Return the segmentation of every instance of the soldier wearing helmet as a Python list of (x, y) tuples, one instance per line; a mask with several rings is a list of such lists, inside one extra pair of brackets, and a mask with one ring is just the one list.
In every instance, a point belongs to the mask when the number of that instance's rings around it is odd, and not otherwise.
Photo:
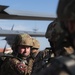
[[(67, 44), (67, 46), (69, 41), (70, 46), (73, 51), (71, 54), (57, 57), (53, 60), (53, 63), (52, 61), (50, 67), (45, 70), (46, 71), (41, 74), (42, 75), (75, 75), (75, 0), (59, 0), (57, 11), (58, 20), (60, 21), (60, 27), (66, 32), (64, 34), (68, 33), (66, 34), (68, 34), (67, 39), (68, 37)], [(68, 50), (71, 48), (64, 48)], [(63, 45), (66, 46), (66, 44)]]
[[(27, 58), (30, 54), (31, 46), (32, 48), (33, 44), (31, 36), (27, 34), (19, 34), (21, 35), (17, 35), (14, 42), (12, 47), (13, 51), (13, 54), (15, 54), (19, 56), (25, 56), (26, 57), (27, 55)], [(24, 51), (25, 47), (27, 51), (25, 52), (24, 53), (25, 49)], [(20, 49), (24, 48), (23, 49), (23, 50)]]
[[(31, 51), (31, 55), (34, 60), (33, 67), (32, 66), (32, 71), (31, 75), (37, 74), (37, 72), (36, 71), (41, 64), (41, 60), (43, 56), (43, 51), (41, 51), (39, 50), (40, 46), (40, 45), (39, 41), (35, 38), (32, 38), (33, 42), (33, 46)], [(37, 68), (37, 66), (38, 66), (38, 67)]]
[(31, 51), (31, 55), (34, 60), (33, 67), (32, 66), (32, 71), (31, 75), (38, 75), (41, 70), (45, 68), (47, 60), (46, 58), (51, 55), (48, 53), (50, 53), (48, 48), (46, 48), (46, 49), (41, 51), (39, 50), (40, 46), (40, 45), (39, 41), (34, 38), (33, 39), (33, 46)]
[(68, 63), (69, 62), (71, 61), (72, 64), (72, 61), (75, 61), (67, 57), (74, 53), (74, 50), (72, 45), (69, 39), (69, 34), (70, 33), (66, 32), (67, 31), (63, 29), (60, 24), (61, 24), (59, 20), (56, 20), (52, 22), (48, 27), (46, 33), (46, 35), (45, 35), (51, 45), (53, 51), (56, 57), (50, 62), (48, 62), (52, 64), (47, 68), (43, 70), (45, 71), (40, 72), (40, 74), (45, 75), (45, 74), (48, 75), (71, 75), (70, 69)]
[(26, 34), (20, 34), (18, 35), (17, 35), (12, 46), (13, 52), (13, 57), (12, 58), (10, 57), (11, 58), (6, 58), (2, 66), (1, 67), (0, 75), (7, 75), (5, 74), (10, 75), (30, 75), (31, 70), (28, 68), (30, 68), (29, 61), (31, 49), (33, 45), (32, 37), (30, 35)]

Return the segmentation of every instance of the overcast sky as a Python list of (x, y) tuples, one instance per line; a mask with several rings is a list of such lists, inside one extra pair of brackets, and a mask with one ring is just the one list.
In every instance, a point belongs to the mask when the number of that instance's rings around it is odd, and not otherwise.
[[(52, 15), (56, 15), (56, 10), (58, 2), (58, 0), (0, 0), (0, 5), (5, 5), (10, 7), (8, 9), (18, 10), (25, 11), (30, 12), (28, 11), (32, 12), (47, 13)], [(34, 21), (30, 20), (1, 20), (0, 18), (0, 26), (2, 29), (6, 29), (10, 30), (13, 24), (14, 26), (14, 30), (21, 30), (28, 31), (26, 30), (31, 31), (33, 31), (34, 28), (37, 28), (37, 32), (41, 31), (42, 32), (46, 32), (47, 27), (51, 21), (37, 21), (39, 20), (36, 21), (32, 20)], [(46, 38), (45, 37), (43, 38), (38, 38), (37, 36), (38, 41), (39, 39), (40, 45), (41, 45), (40, 50), (42, 50), (47, 47), (49, 47), (49, 44)], [(0, 42), (0, 44), (1, 42), (0, 47), (4, 47), (5, 43), (7, 42), (3, 40), (1, 40)], [(3, 38), (0, 38), (0, 40), (1, 39)], [(8, 45), (7, 47), (9, 47)]]

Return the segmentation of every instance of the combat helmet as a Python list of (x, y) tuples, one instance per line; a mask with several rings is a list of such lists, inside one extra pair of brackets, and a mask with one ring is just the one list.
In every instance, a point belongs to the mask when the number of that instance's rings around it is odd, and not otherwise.
[(34, 38), (32, 38), (33, 42), (33, 47), (31, 48), (35, 48), (39, 49), (40, 48), (40, 44), (38, 40)]
[(47, 29), (45, 35), (46, 39), (47, 37), (50, 43), (54, 43), (58, 48), (59, 46), (59, 45), (64, 41), (62, 40), (68, 36), (69, 35), (65, 32), (66, 31), (62, 29), (60, 25), (60, 20), (59, 22), (57, 18), (56, 20), (55, 20), (49, 24), (48, 28)]
[(21, 34), (17, 35), (14, 41), (12, 48), (14, 48), (20, 45), (23, 45), (32, 47), (33, 45), (32, 37), (30, 35), (26, 34)]
[(55, 20), (48, 25), (45, 35), (45, 37), (51, 40), (56, 41), (57, 41), (60, 36), (60, 35), (64, 35), (65, 31), (61, 28), (60, 23), (61, 22), (57, 19)]

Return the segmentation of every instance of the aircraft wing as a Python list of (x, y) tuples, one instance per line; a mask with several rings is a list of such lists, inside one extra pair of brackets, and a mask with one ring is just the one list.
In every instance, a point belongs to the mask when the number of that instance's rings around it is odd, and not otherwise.
[(8, 36), (15, 35), (23, 33), (26, 33), (32, 36), (33, 37), (44, 37), (45, 35), (45, 33), (43, 32), (34, 32), (28, 31), (24, 31), (12, 30), (0, 30), (0, 36)]
[(14, 20), (12, 19), (19, 20), (51, 20), (49, 21), (54, 20), (55, 20), (56, 16), (57, 15), (54, 16), (49, 14), (45, 14), (41, 13), (42, 14), (38, 13), (31, 12), (23, 11), (18, 10), (20, 11), (16, 10), (12, 10), (8, 9), (8, 6), (6, 6), (0, 5), (0, 19), (9, 19)]

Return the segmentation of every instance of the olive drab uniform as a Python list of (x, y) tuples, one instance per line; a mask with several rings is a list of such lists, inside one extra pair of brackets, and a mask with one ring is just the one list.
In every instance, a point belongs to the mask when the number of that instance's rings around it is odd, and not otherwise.
[(27, 46), (31, 48), (33, 44), (31, 36), (27, 34), (21, 34), (17, 35), (14, 42), (12, 46), (13, 51), (13, 55), (12, 53), (13, 57), (7, 57), (4, 61), (1, 67), (0, 74), (1, 75), (30, 75), (31, 73), (32, 62), (34, 62), (30, 59), (30, 55), (26, 56), (22, 56), (19, 52), (18, 54), (18, 48), (21, 44), (22, 45), (25, 47)]

